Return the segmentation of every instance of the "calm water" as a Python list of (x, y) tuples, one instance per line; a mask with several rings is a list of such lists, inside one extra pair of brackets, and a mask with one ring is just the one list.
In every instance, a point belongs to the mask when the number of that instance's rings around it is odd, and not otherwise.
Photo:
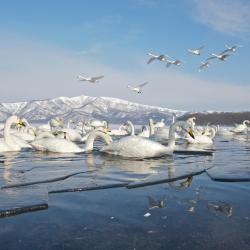
[[(0, 190), (0, 210), (3, 211), (40, 204), (48, 204), (48, 208), (41, 210), (0, 218), (0, 249), (142, 249), (250, 249), (250, 182), (250, 139), (246, 136), (239, 136), (236, 138), (229, 138), (217, 137), (213, 148), (215, 152), (213, 156), (191, 155), (177, 155), (151, 160), (129, 160), (101, 154), (96, 150), (90, 154), (61, 155), (55, 154), (43, 154), (31, 151), (0, 155), (0, 186), (38, 181), (47, 182), (38, 184)], [(173, 182), (128, 189), (125, 184), (142, 183), (173, 178), (179, 179)], [(69, 192), (53, 193), (54, 191), (69, 190), (87, 187), (97, 187), (101, 189), (79, 192)], [(105, 189), (100, 188), (122, 183), (125, 187)], [(64, 176), (69, 176), (63, 180), (54, 180)], [(102, 143), (97, 143), (97, 148)]]

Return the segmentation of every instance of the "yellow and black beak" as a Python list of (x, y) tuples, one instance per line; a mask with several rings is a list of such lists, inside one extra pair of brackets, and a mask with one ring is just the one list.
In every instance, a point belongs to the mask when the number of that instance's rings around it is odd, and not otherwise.
[(21, 126), (25, 126), (24, 127), (26, 126), (22, 120), (20, 118), (17, 124)]
[(192, 127), (188, 128), (187, 133), (194, 139), (195, 139), (192, 128), (190, 128)]

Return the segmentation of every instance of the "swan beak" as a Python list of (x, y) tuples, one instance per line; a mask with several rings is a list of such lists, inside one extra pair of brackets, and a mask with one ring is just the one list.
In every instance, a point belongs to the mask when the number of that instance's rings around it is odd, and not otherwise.
[(189, 128), (187, 131), (190, 136), (194, 139), (195, 139), (192, 128)]
[(21, 126), (25, 126), (24, 127), (26, 126), (22, 120), (19, 120), (17, 124)]

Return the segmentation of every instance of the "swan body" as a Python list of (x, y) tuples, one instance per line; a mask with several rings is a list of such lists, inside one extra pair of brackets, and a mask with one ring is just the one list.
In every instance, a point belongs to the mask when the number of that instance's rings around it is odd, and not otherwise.
[[(169, 142), (168, 146), (164, 146), (157, 142), (144, 138), (132, 135), (121, 139), (108, 145), (104, 147), (99, 151), (119, 156), (135, 158), (147, 158), (160, 157), (164, 155), (169, 155), (173, 154), (173, 152), (175, 145), (175, 130), (177, 126), (181, 126), (183, 128), (189, 125), (185, 122), (180, 121), (172, 125), (169, 132)], [(191, 131), (190, 132), (191, 135)]]
[(79, 146), (72, 142), (65, 139), (57, 138), (44, 138), (33, 141), (31, 144), (33, 148), (39, 151), (53, 152), (56, 153), (73, 153), (88, 152), (93, 150), (93, 146), (94, 140), (98, 137), (99, 137), (103, 138), (106, 144), (108, 144), (112, 142), (112, 138), (108, 135), (100, 131), (94, 130), (89, 135), (86, 142), (85, 148), (80, 148)]
[(0, 139), (0, 152), (16, 151), (20, 151), (21, 150), (21, 146), (16, 143), (16, 140), (15, 140), (13, 135), (11, 135), (10, 130), (12, 125), (14, 124), (18, 124), (22, 125), (23, 124), (21, 120), (16, 116), (10, 116), (6, 121), (4, 127), (4, 137)]

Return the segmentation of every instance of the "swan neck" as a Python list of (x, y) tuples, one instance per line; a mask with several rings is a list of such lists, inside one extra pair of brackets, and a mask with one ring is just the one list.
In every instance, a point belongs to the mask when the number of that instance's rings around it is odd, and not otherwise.
[(9, 118), (11, 119), (7, 119), (4, 127), (4, 139), (7, 145), (8, 144), (10, 145), (14, 143), (13, 142), (10, 132), (11, 126), (14, 122), (13, 119)]
[(150, 132), (150, 136), (154, 135), (154, 127), (152, 119), (149, 119), (149, 126)]
[(211, 132), (211, 135), (209, 136), (212, 140), (215, 136), (216, 132), (214, 128), (210, 128)]
[(171, 125), (169, 131), (169, 137), (168, 146), (170, 147), (174, 147), (175, 145), (175, 135), (176, 123), (175, 123)]
[(92, 151), (94, 147), (94, 142), (97, 137), (101, 137), (108, 146), (112, 140), (112, 139), (109, 135), (104, 133), (100, 131), (94, 131), (90, 133), (86, 141), (85, 147), (85, 151)]
[(130, 133), (131, 136), (135, 135), (135, 131), (133, 123), (129, 121), (129, 122), (126, 123), (129, 125), (129, 126), (131, 130), (131, 135)]

